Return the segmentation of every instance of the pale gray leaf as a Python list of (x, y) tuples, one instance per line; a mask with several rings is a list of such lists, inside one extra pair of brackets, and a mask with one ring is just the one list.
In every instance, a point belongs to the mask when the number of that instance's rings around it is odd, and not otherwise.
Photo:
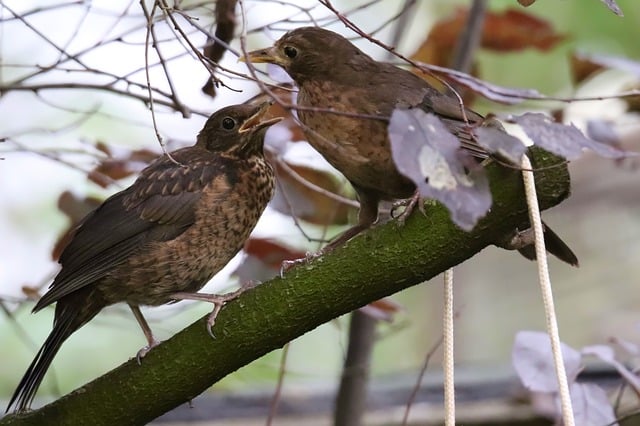
[(520, 164), (522, 160), (522, 156), (526, 151), (527, 148), (521, 140), (507, 133), (503, 130), (495, 127), (482, 126), (474, 129), (473, 131), (476, 137), (477, 143), (488, 151), (509, 160), (515, 164)]
[(486, 176), (483, 171), (460, 147), (460, 142), (447, 128), (437, 116), (418, 109), (395, 109), (392, 114), (388, 128), (393, 158), (399, 171), (415, 183), (422, 197), (438, 200), (449, 209), (453, 222), (465, 230), (471, 230), (480, 218), (486, 214), (491, 205), (491, 196)]
[[(533, 391), (542, 392), (557, 392), (558, 387), (550, 341), (548, 333), (533, 331), (520, 331), (516, 335), (512, 353), (512, 362), (517, 374), (525, 387)], [(570, 383), (574, 381), (581, 369), (581, 353), (561, 342), (561, 349), (567, 376)]]
[(625, 366), (617, 360), (616, 360), (614, 351), (611, 347), (604, 345), (593, 345), (582, 348), (582, 353), (585, 355), (590, 355), (598, 357), (602, 361), (614, 367), (618, 372), (628, 383), (632, 388), (636, 394), (640, 397), (640, 380), (637, 375), (632, 372)]
[(570, 388), (571, 399), (573, 408), (574, 417), (576, 425), (587, 426), (598, 426), (609, 425), (613, 426), (618, 425), (613, 408), (604, 390), (595, 384), (581, 383), (571, 383)]
[(607, 7), (610, 10), (615, 14), (621, 17), (624, 17), (623, 13), (621, 9), (618, 5), (615, 0), (601, 0)]
[(526, 113), (519, 116), (510, 116), (509, 121), (520, 125), (527, 135), (537, 146), (570, 160), (580, 157), (585, 149), (589, 149), (601, 156), (608, 158), (622, 158), (636, 155), (636, 153), (627, 152), (615, 148), (609, 145), (597, 142), (588, 138), (577, 128), (573, 125), (566, 125), (556, 122), (550, 117), (540, 113)]

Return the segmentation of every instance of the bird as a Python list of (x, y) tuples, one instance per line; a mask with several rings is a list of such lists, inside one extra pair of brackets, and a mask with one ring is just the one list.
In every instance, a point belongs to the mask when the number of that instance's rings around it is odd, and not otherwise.
[(33, 312), (37, 312), (52, 304), (56, 304), (52, 330), (19, 383), (7, 408), (7, 412), (14, 406), (16, 412), (28, 410), (48, 368), (62, 344), (69, 336), (92, 319), (105, 307), (120, 302), (128, 303), (148, 342), (138, 353), (138, 361), (157, 343), (140, 310), (141, 305), (156, 306), (185, 299), (202, 300), (215, 304), (207, 322), (209, 334), (217, 314), (223, 305), (239, 295), (243, 289), (223, 295), (196, 293), (240, 251), (274, 193), (275, 183), (273, 170), (264, 157), (263, 147), (266, 130), (281, 118), (265, 118), (271, 102), (258, 105), (233, 105), (221, 109), (211, 115), (198, 135), (195, 145), (176, 150), (156, 159), (145, 168), (131, 186), (111, 196), (82, 220), (59, 259), (61, 268), (47, 291), (35, 305)]
[[(360, 204), (357, 223), (322, 249), (323, 253), (332, 250), (372, 226), (378, 220), (378, 206), (380, 201), (410, 200), (405, 212), (410, 213), (417, 200), (416, 185), (398, 170), (393, 160), (387, 129), (392, 112), (397, 108), (420, 108), (426, 112), (435, 114), (460, 141), (464, 150), (481, 159), (489, 158), (490, 154), (476, 143), (469, 131), (469, 127), (483, 123), (483, 116), (460, 105), (459, 99), (450, 94), (442, 93), (414, 73), (387, 63), (374, 60), (340, 34), (318, 27), (300, 27), (287, 32), (270, 47), (247, 52), (240, 60), (250, 63), (270, 63), (282, 67), (298, 86), (297, 114), (309, 143), (335, 168), (344, 175), (354, 188)], [(550, 252), (569, 264), (577, 266), (578, 260), (572, 250), (545, 224), (545, 241)], [(526, 258), (535, 259), (535, 251), (525, 245), (516, 247)], [(512, 240), (531, 240), (523, 237)]]

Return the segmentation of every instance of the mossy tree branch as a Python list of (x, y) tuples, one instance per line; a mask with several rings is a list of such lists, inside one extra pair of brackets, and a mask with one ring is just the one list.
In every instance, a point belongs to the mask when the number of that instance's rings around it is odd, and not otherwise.
[[(528, 221), (520, 173), (494, 165), (488, 167), (494, 201), (491, 212), (468, 234), (452, 224), (445, 209), (439, 205), (428, 206), (426, 215), (414, 213), (401, 230), (393, 223), (379, 226), (350, 241), (347, 245), (304, 266), (293, 268), (283, 279), (275, 278), (247, 292), (224, 308), (218, 317), (214, 332), (217, 337), (214, 341), (206, 333), (204, 319), (199, 320), (151, 351), (140, 365), (132, 360), (54, 402), (31, 412), (8, 416), (0, 420), (0, 425), (85, 424), (97, 425), (144, 424), (179, 405), (193, 399), (222, 378), (256, 359), (330, 320), (371, 302), (423, 282), (464, 261)], [(544, 210), (559, 203), (569, 195), (569, 177), (567, 169), (558, 158), (539, 150), (531, 153), (534, 166), (543, 169), (535, 174), (541, 206)]]

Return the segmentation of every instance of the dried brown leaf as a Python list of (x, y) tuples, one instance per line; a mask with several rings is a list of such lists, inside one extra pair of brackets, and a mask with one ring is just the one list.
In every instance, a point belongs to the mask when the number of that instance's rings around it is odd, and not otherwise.
[(396, 302), (392, 299), (387, 297), (388, 298), (381, 299), (371, 303), (361, 308), (360, 307), (360, 311), (366, 314), (375, 319), (390, 322), (392, 322), (396, 314), (403, 309), (402, 305)]
[(58, 209), (69, 218), (69, 225), (56, 242), (52, 251), (52, 259), (57, 260), (66, 246), (70, 241), (78, 224), (82, 221), (87, 214), (96, 208), (101, 204), (102, 200), (94, 197), (87, 197), (81, 198), (76, 196), (69, 191), (64, 191), (58, 199)]
[[(348, 224), (350, 213), (356, 209), (331, 197), (327, 193), (337, 194), (343, 197), (344, 187), (336, 176), (327, 171), (319, 170), (309, 166), (288, 164), (281, 160), (275, 162), (275, 168), (280, 184), (270, 205), (278, 211), (287, 215), (294, 215), (298, 218), (308, 222), (321, 225), (342, 224)], [(313, 188), (318, 186), (320, 190)]]
[[(507, 10), (501, 13), (488, 12), (485, 17), (480, 47), (494, 51), (507, 52), (518, 51), (530, 48), (546, 51), (554, 47), (561, 41), (565, 39), (565, 35), (557, 33), (548, 22), (532, 15), (519, 10)], [(432, 28), (428, 36), (415, 53), (411, 55), (411, 59), (440, 66), (448, 66), (451, 61), (451, 57), (456, 46), (461, 32), (467, 26), (469, 9), (465, 8), (459, 8), (452, 17), (437, 22)]]
[(244, 249), (246, 256), (234, 272), (242, 282), (255, 281), (264, 281), (273, 277), (279, 273), (283, 261), (299, 259), (304, 257), (305, 253), (293, 249), (276, 241), (262, 238), (250, 238), (245, 244)]
[(41, 296), (37, 287), (26, 285), (21, 286), (21, 288), (22, 293), (27, 297), (27, 299), (36, 301), (36, 300), (40, 299)]

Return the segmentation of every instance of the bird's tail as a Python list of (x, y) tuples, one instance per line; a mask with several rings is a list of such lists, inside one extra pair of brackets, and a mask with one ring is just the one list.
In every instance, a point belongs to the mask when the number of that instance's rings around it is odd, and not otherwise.
[[(573, 266), (579, 266), (579, 262), (577, 257), (566, 243), (548, 226), (543, 222), (545, 244), (547, 251), (555, 256), (559, 259)], [(535, 247), (532, 245), (517, 249), (523, 256), (531, 260), (536, 260)]]
[(49, 367), (62, 344), (68, 337), (88, 320), (81, 321), (80, 314), (77, 309), (70, 309), (70, 307), (65, 307), (68, 308), (56, 313), (53, 329), (40, 349), (22, 378), (15, 391), (7, 407), (6, 412), (9, 412), (12, 406), (15, 406), (15, 412), (23, 411), (29, 408), (36, 393)]

